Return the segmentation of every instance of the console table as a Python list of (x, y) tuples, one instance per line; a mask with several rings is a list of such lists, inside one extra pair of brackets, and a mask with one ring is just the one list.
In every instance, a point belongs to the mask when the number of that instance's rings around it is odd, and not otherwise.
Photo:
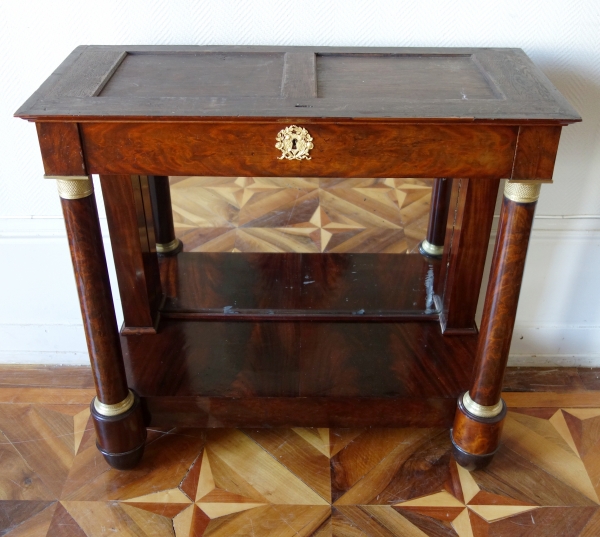
[[(498, 447), (506, 409), (501, 394), (533, 216), (541, 184), (551, 182), (561, 128), (581, 118), (520, 49), (439, 49), (288, 47), (84, 46), (77, 48), (15, 114), (36, 124), (46, 177), (57, 179), (97, 393), (91, 405), (99, 449), (114, 468), (133, 468), (142, 455), (147, 426), (272, 427), (448, 426), (458, 462), (469, 469), (487, 464)], [(428, 231), (418, 254), (261, 254), (184, 252), (174, 233), (168, 177), (189, 175), (250, 177), (435, 178)], [(98, 173), (104, 199), (124, 316), (121, 331), (117, 326), (91, 176)], [(474, 319), (500, 179), (507, 179), (481, 326), (477, 329)]]

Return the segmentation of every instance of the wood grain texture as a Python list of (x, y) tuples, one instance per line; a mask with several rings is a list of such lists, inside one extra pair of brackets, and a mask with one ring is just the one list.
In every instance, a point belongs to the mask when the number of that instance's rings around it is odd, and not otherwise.
[(153, 53), (130, 53), (103, 89), (100, 96), (109, 100), (113, 98), (122, 99), (151, 97), (158, 98), (168, 95), (185, 100), (216, 96), (223, 98), (242, 98), (252, 95), (259, 95), (270, 98), (279, 97), (284, 66), (284, 55), (280, 53), (258, 52), (248, 54), (237, 52), (182, 54), (163, 53), (157, 51)]
[(470, 391), (471, 399), (482, 405), (491, 406), (499, 402), (502, 386), (502, 380), (506, 366), (515, 319), (530, 234), (536, 203), (520, 204), (503, 198), (500, 220), (488, 286), (485, 300), (478, 345), (477, 358), (473, 375), (473, 384)]
[(517, 392), (542, 391), (562, 392), (560, 393), (583, 391), (589, 389), (598, 389), (594, 386), (588, 386), (587, 381), (588, 378), (600, 374), (593, 368), (558, 367), (542, 368), (530, 368), (508, 367), (505, 374), (503, 384), (503, 391)]
[(294, 52), (287, 52), (284, 56), (284, 69), (281, 90), (281, 96), (289, 98), (313, 98), (317, 97), (317, 86), (316, 57), (314, 53)]
[(115, 468), (123, 470), (132, 468), (138, 464), (142, 456), (147, 435), (146, 426), (139, 397), (135, 395), (133, 406), (126, 412), (115, 416), (105, 416), (98, 413), (91, 404), (91, 410), (98, 448), (105, 456), (108, 463)]
[(423, 427), (434, 426), (451, 428), (456, 406), (455, 400), (451, 398), (425, 397), (417, 400), (406, 397), (378, 396), (361, 397), (357, 396), (291, 396), (247, 397), (187, 396), (143, 396), (143, 401), (151, 417), (149, 427), (170, 427), (176, 424), (180, 426), (214, 428), (242, 426), (260, 428), (305, 427), (332, 427), (351, 428), (375, 426), (384, 427)]
[[(581, 407), (592, 407), (600, 404), (600, 398), (595, 387), (587, 387), (588, 378), (598, 376), (600, 372), (597, 368), (538, 368), (508, 367), (505, 376), (503, 390), (503, 397), (508, 400), (513, 408), (524, 408), (529, 404), (543, 408), (560, 406)], [(93, 378), (90, 366), (48, 366), (8, 365), (0, 365), (0, 403), (41, 403), (51, 396), (55, 404), (80, 404), (86, 406), (94, 394)], [(56, 392), (55, 388), (61, 388), (60, 394)]]
[(45, 98), (50, 100), (62, 97), (92, 97), (100, 93), (105, 83), (110, 79), (127, 55), (126, 51), (110, 49), (97, 49), (85, 50), (86, 61), (77, 61), (73, 65), (48, 92)]
[(86, 366), (39, 365), (11, 365), (3, 364), (0, 368), (0, 389), (14, 387), (26, 388), (27, 387), (49, 388), (54, 387), (58, 388), (62, 387), (80, 389), (93, 389), (94, 385), (90, 367)]
[(342, 319), (354, 321), (397, 319), (435, 321), (437, 312), (433, 297), (425, 282), (435, 282), (440, 263), (423, 258), (420, 254), (405, 255), (359, 254), (267, 254), (189, 253), (185, 252), (174, 258), (162, 259), (160, 263), (163, 285), (168, 295), (160, 313), (166, 318), (239, 320), (243, 319), (280, 320), (284, 318), (303, 320), (321, 318), (325, 320)]
[[(508, 176), (511, 172), (517, 131), (512, 127), (420, 125), (393, 125), (355, 124), (349, 125), (309, 123), (293, 117), (287, 119), (285, 124), (277, 123), (81, 123), (81, 130), (87, 165), (90, 173), (119, 174), (238, 176), (323, 177), (466, 177), (497, 178)], [(274, 147), (279, 129), (294, 123), (306, 128), (314, 139), (311, 160), (278, 160), (282, 153)]]
[[(444, 397), (455, 398), (470, 379), (470, 368), (477, 336), (445, 338), (436, 323), (389, 323), (305, 322), (235, 323), (215, 321), (202, 322), (165, 320), (158, 334), (122, 339), (131, 379), (140, 396), (296, 397), (360, 396), (379, 397)], [(155, 356), (154, 367), (148, 367), (147, 356), (151, 353)]]
[(148, 189), (152, 211), (153, 226), (155, 237), (155, 243), (164, 244), (168, 244), (176, 239), (173, 218), (169, 181), (168, 177), (164, 176), (148, 176)]
[(484, 181), (473, 179), (453, 180), (453, 190), (450, 201), (450, 211), (449, 222), (453, 221), (453, 226), (448, 225), (444, 243), (445, 247), (440, 276), (438, 282), (445, 287), (437, 290), (437, 294), (443, 297), (444, 304), (441, 322), (445, 335), (475, 332), (475, 315), (480, 289), (498, 189), (499, 181)]
[[(442, 101), (476, 99), (483, 101), (499, 99), (499, 93), (492, 81), (486, 78), (484, 74), (473, 61), (470, 54), (442, 55), (348, 54), (319, 54), (317, 58), (319, 90), (319, 96), (323, 98), (343, 98), (350, 99), (363, 98), (366, 102), (381, 99), (385, 99), (395, 95), (401, 98), (427, 101), (434, 99)], [(445, 80), (443, 84), (435, 84), (441, 80)]]
[[(129, 376), (134, 389), (144, 398), (154, 425), (181, 424), (210, 427), (236, 424), (250, 426), (286, 426), (296, 424), (351, 427), (374, 423), (384, 426), (404, 425), (451, 424), (456, 397), (469, 386), (472, 357), (477, 337), (467, 336), (445, 340), (435, 323), (345, 323), (275, 322), (265, 323), (189, 322), (164, 320), (157, 335), (122, 338)], [(151, 351), (155, 358), (154, 367), (148, 367), (147, 357)]]
[(98, 397), (101, 402), (107, 404), (115, 404), (124, 400), (127, 395), (127, 386), (109, 279), (95, 198), (93, 194), (85, 198), (70, 200), (61, 199), (71, 256), (84, 324), (84, 329)]
[(426, 236), (432, 180), (380, 178), (359, 178), (353, 179), (331, 178), (211, 177), (171, 177), (171, 193), (177, 237), (184, 242), (186, 251), (195, 252), (287, 252), (308, 253), (312, 252), (359, 253), (417, 253), (419, 244)]
[(561, 132), (561, 127), (520, 127), (511, 178), (513, 180), (551, 179), (553, 174), (555, 160)]
[(36, 125), (45, 173), (47, 175), (78, 176), (87, 175), (79, 133), (78, 125), (73, 123), (59, 123), (49, 122), (47, 123), (36, 123)]
[[(581, 119), (531, 61), (519, 49), (373, 49), (258, 47), (126, 47), (79, 48), (16, 115), (36, 121), (46, 168), (60, 174), (99, 173), (103, 176), (136, 176), (129, 193), (108, 193), (111, 219), (128, 218), (125, 245), (116, 255), (127, 318), (139, 332), (154, 324), (161, 293), (155, 250), (155, 228), (146, 175), (184, 175), (349, 178), (469, 178), (454, 180), (452, 229), (446, 237), (445, 272), (434, 285), (443, 301), (442, 328), (454, 338), (443, 337), (435, 322), (373, 323), (286, 321), (258, 322), (252, 307), (246, 323), (229, 323), (223, 294), (239, 272), (233, 269), (226, 279), (212, 267), (194, 265), (194, 277), (170, 269), (162, 272), (168, 290), (192, 307), (176, 304), (170, 315), (196, 315), (195, 322), (167, 318), (155, 334), (118, 339), (94, 199), (62, 201), (99, 399), (108, 404), (123, 400), (127, 387), (121, 352), (126, 351), (128, 375), (155, 419), (174, 424), (213, 425), (248, 423), (253, 426), (302, 424), (365, 426), (370, 418), (380, 425), (448, 425), (448, 407), (469, 383), (476, 339), (473, 319), (498, 181), (504, 177), (550, 180), (561, 126)], [(500, 394), (533, 210), (505, 202), (479, 341), (471, 397), (480, 404), (495, 404)], [(302, 312), (348, 303), (351, 277), (333, 278), (348, 258), (330, 262), (317, 268), (308, 292), (281, 294), (281, 286), (265, 296), (264, 274), (274, 275), (273, 266), (251, 271), (240, 295), (248, 305), (264, 309), (263, 298)], [(222, 518), (210, 531), (225, 534), (253, 527), (254, 513), (195, 505), (180, 512), (178, 525), (200, 533), (216, 518)], [(307, 128), (315, 141), (310, 161), (281, 161), (274, 144), (278, 130), (292, 122)], [(387, 531), (401, 522), (394, 511), (363, 511), (342, 514), (348, 521), (370, 525), (372, 520)], [(571, 417), (557, 415), (552, 423), (563, 447), (580, 446), (580, 434)], [(448, 457), (447, 436), (433, 434), (427, 447), (438, 481)], [(466, 509), (435, 530), (468, 533), (475, 516)], [(297, 533), (311, 516), (320, 532), (326, 519), (300, 509), (290, 511), (288, 525)], [(105, 519), (128, 517), (142, 530), (137, 506), (101, 509)], [(248, 461), (233, 453), (233, 441), (228, 440), (213, 465), (228, 457), (242, 472)], [(69, 505), (68, 514), (89, 533), (95, 530), (76, 505)], [(372, 288), (397, 289), (390, 274), (371, 276)], [(275, 269), (297, 279), (297, 258), (287, 257)], [(426, 203), (425, 199), (399, 210), (417, 222)], [(390, 500), (403, 487), (395, 477), (380, 488)], [(235, 230), (244, 243), (261, 240), (261, 233)], [(394, 207), (384, 200), (379, 221), (393, 219)], [(222, 309), (223, 320), (198, 320), (212, 309)], [(400, 303), (412, 294), (389, 292), (388, 303)], [(274, 522), (278, 517), (271, 505), (256, 507)], [(494, 518), (486, 508), (471, 508), (482, 519)], [(316, 196), (309, 193), (302, 209), (311, 210)], [(424, 266), (408, 270), (411, 285)], [(128, 435), (109, 433), (106, 445)], [(321, 240), (331, 241), (333, 234), (319, 229)], [(530, 439), (521, 446), (528, 454), (535, 443)], [(423, 513), (410, 513), (415, 528)], [(561, 473), (543, 459), (544, 469)], [(409, 488), (417, 491), (419, 479), (412, 479)], [(110, 231), (118, 243), (119, 224)], [(373, 478), (378, 482), (387, 473), (376, 471)], [(354, 299), (360, 313), (361, 294)], [(494, 442), (493, 432), (483, 440)]]
[[(61, 66), (57, 84), (42, 87), (18, 112), (16, 116), (28, 118), (77, 116), (84, 120), (102, 116), (174, 118), (202, 117), (357, 118), (393, 118), (400, 121), (424, 118), (455, 122), (489, 121), (511, 123), (544, 122), (548, 124), (562, 124), (580, 120), (579, 116), (528, 57), (520, 49), (429, 48), (291, 47), (101, 46), (85, 47), (66, 65)], [(323, 81), (319, 95), (298, 100), (280, 97), (284, 68), (283, 56), (287, 53), (316, 55), (318, 75)], [(127, 57), (113, 76), (115, 89), (124, 83), (118, 97), (112, 97), (110, 79), (100, 97), (74, 97), (69, 95), (85, 95), (90, 85), (88, 74), (100, 59), (127, 53)], [(164, 101), (164, 86), (183, 93), (183, 99)], [(361, 79), (366, 61), (368, 67), (377, 65), (377, 85), (373, 85), (373, 75)], [(108, 60), (103, 77), (109, 77), (114, 65)], [(61, 80), (75, 78), (74, 83), (62, 87)], [(310, 71), (302, 83), (312, 87)], [(176, 89), (167, 81), (177, 79)], [(175, 68), (186, 64), (188, 69)]]
[(500, 414), (493, 418), (480, 418), (470, 415), (459, 400), (457, 411), (453, 426), (452, 435), (454, 441), (464, 452), (474, 455), (487, 455), (495, 452), (499, 446), (503, 425), (503, 421), (506, 414), (506, 409)]
[(146, 212), (151, 210), (149, 199), (142, 191), (147, 190), (147, 179), (136, 176), (101, 176), (100, 178), (111, 240), (124, 316), (124, 324), (127, 329), (154, 329), (157, 319), (158, 308), (162, 300), (162, 293), (153, 232), (152, 215)]
[[(600, 438), (598, 431), (600, 408), (551, 408), (547, 418), (538, 415), (536, 394), (518, 394), (528, 398), (519, 412), (508, 412), (504, 438), (493, 464), (472, 474), (457, 466), (450, 454), (451, 445), (446, 431), (438, 428), (270, 429), (204, 431), (188, 428), (149, 432), (146, 458), (136, 471), (117, 471), (106, 465), (96, 448), (87, 405), (55, 405), (54, 400), (66, 390), (52, 389), (32, 404), (1, 404), (0, 417), (3, 470), (0, 480), (0, 532), (19, 537), (80, 537), (110, 533), (141, 536), (172, 535), (174, 527), (178, 537), (195, 537), (199, 535), (310, 536), (339, 535), (362, 536), (388, 536), (525, 535), (591, 537), (598, 533), (600, 514), (596, 498)], [(569, 444), (555, 427), (557, 415), (570, 416), (568, 434), (578, 438), (575, 445)], [(75, 433), (78, 421), (84, 435), (78, 442)], [(82, 422), (81, 409), (88, 411)]]
[(448, 216), (450, 205), (451, 189), (452, 179), (439, 178), (434, 180), (434, 184), (432, 192), (431, 204), (427, 229), (427, 240), (430, 244), (443, 247), (446, 234), (448, 221)]

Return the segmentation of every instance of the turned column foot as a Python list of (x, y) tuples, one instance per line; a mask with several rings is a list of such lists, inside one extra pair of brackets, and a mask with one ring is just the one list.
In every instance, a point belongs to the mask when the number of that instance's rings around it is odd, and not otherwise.
[(156, 251), (159, 256), (175, 256), (183, 251), (183, 244), (181, 240), (176, 238), (168, 243), (156, 243)]
[(504, 419), (506, 415), (506, 405), (502, 399), (497, 405), (485, 407), (474, 402), (467, 392), (458, 398), (457, 410), (451, 435), (454, 456), (458, 464), (470, 471), (483, 468), (490, 463), (499, 446)]
[(148, 176), (149, 189), (152, 206), (156, 243), (156, 251), (159, 256), (175, 256), (183, 250), (182, 240), (176, 239), (173, 218), (169, 180), (167, 176)]
[(130, 390), (125, 400), (115, 405), (104, 405), (94, 398), (91, 404), (91, 412), (97, 437), (96, 446), (111, 467), (121, 470), (131, 469), (139, 463), (143, 454), (147, 434), (139, 396)]
[(441, 259), (443, 253), (451, 190), (451, 179), (443, 178), (436, 178), (434, 182), (431, 201), (427, 234), (426, 238), (419, 244), (419, 252), (424, 256), (437, 259)]
[(105, 256), (92, 181), (89, 176), (56, 176), (63, 211), (88, 348), (97, 397), (91, 403), (91, 412), (97, 436), (97, 446), (111, 466), (120, 469), (131, 468), (137, 464), (142, 456), (146, 434), (146, 430), (139, 397), (128, 388)]

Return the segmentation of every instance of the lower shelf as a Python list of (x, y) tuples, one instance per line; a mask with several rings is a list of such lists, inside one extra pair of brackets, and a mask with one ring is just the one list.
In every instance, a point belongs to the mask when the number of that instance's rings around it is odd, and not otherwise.
[(156, 335), (123, 336), (122, 341), (129, 383), (143, 398), (151, 415), (151, 425), (189, 425), (205, 427), (236, 426), (268, 427), (291, 426), (344, 427), (365, 426), (450, 426), (458, 395), (469, 387), (477, 339), (477, 335), (443, 336), (437, 322), (392, 323), (386, 322), (240, 322), (163, 320)]
[(438, 280), (440, 261), (426, 258), (419, 254), (350, 254), (248, 253), (227, 253), (183, 252), (175, 256), (161, 259), (160, 266), (162, 285), (167, 297), (160, 311), (163, 318), (189, 320), (343, 320), (360, 322), (364, 320), (438, 320), (439, 299), (434, 289), (443, 287)]

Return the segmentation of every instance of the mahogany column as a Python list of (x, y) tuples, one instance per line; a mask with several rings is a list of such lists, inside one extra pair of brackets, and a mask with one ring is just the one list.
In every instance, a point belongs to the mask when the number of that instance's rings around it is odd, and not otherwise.
[(148, 176), (148, 181), (151, 200), (154, 223), (157, 255), (170, 256), (175, 255), (182, 251), (183, 247), (182, 243), (175, 235), (172, 210), (169, 181), (167, 176)]
[(139, 397), (128, 389), (105, 256), (92, 181), (89, 176), (54, 176), (57, 183), (63, 211), (90, 359), (97, 395), (92, 402), (91, 410), (97, 437), (97, 446), (111, 466), (121, 469), (131, 468), (139, 462), (143, 453), (146, 433)]
[(457, 462), (468, 469), (480, 468), (488, 464), (498, 448), (503, 421), (506, 414), (506, 406), (501, 397), (502, 384), (511, 342), (528, 245), (536, 204), (540, 190), (540, 184), (507, 182), (505, 189), (490, 277), (486, 293), (471, 390), (460, 396), (451, 437)]
[(443, 252), (446, 230), (452, 182), (449, 178), (438, 178), (434, 180), (426, 239), (422, 241), (419, 247), (420, 253), (428, 257), (441, 258)]

